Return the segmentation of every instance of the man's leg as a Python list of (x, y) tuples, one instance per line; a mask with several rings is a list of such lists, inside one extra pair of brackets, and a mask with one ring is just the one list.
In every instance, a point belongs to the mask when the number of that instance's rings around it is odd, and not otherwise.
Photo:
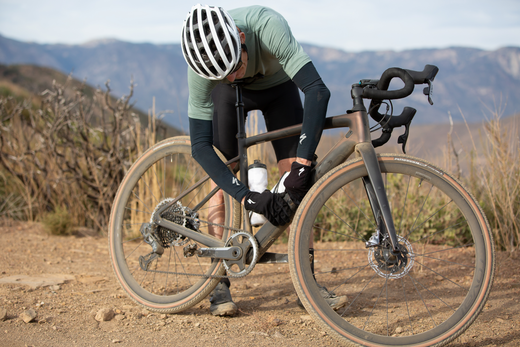
[[(213, 129), (213, 141), (216, 148), (220, 150), (226, 158), (231, 158), (235, 156), (238, 151), (236, 138), (237, 128), (236, 112), (235, 107), (236, 97), (234, 89), (227, 85), (222, 84), (216, 87), (212, 93), (212, 97), (214, 104)], [(228, 278), (221, 280), (213, 292), (210, 297), (210, 311), (213, 315), (220, 316), (230, 316), (235, 314), (239, 310), (233, 301), (229, 290), (230, 282)], [(210, 200), (210, 204), (208, 220), (213, 223), (223, 225), (225, 220), (225, 208), (224, 204), (223, 191), (219, 190)], [(209, 234), (221, 239), (224, 232), (223, 227), (213, 226), (210, 225), (208, 229)], [(211, 188), (215, 188), (216, 184), (212, 181)]]

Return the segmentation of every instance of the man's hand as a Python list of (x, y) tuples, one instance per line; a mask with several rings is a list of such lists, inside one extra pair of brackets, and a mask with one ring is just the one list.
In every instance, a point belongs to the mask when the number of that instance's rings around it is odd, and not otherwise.
[(304, 165), (294, 161), (291, 166), (291, 170), (284, 182), (285, 187), (291, 199), (295, 204), (299, 205), (310, 188), (311, 186), (311, 166)]
[(273, 225), (278, 226), (288, 224), (291, 220), (292, 211), (288, 203), (283, 198), (284, 193), (273, 193), (267, 190), (261, 193), (251, 191), (245, 195), (244, 203), (245, 209), (264, 215)]

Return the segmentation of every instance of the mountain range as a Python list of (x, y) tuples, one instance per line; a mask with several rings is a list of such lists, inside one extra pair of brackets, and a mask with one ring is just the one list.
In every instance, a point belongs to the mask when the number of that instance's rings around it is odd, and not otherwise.
[[(520, 113), (520, 57), (520, 47), (506, 47), (491, 51), (472, 48), (458, 47), (396, 51), (380, 51), (350, 52), (307, 44), (303, 45), (332, 94), (328, 111), (329, 116), (343, 113), (351, 107), (350, 86), (364, 78), (377, 79), (387, 67), (400, 67), (413, 70), (422, 70), (426, 64), (437, 65), (440, 70), (434, 82), (434, 105), (430, 106), (422, 92), (423, 86), (418, 86), (410, 97), (393, 102), (394, 114), (399, 114), (404, 106), (412, 106), (418, 110), (413, 124), (447, 123), (449, 113), (457, 123), (464, 118), (471, 122), (477, 122), (489, 117), (492, 112), (499, 112), (506, 116)], [(187, 65), (183, 58), (179, 44), (132, 43), (109, 39), (93, 41), (78, 45), (44, 44), (17, 41), (0, 35), (0, 63), (5, 65), (18, 64), (30, 64), (52, 68), (81, 80), (86, 80), (88, 84), (103, 87), (108, 80), (115, 96), (127, 95), (131, 81), (135, 84), (134, 91), (136, 106), (145, 111), (151, 109), (155, 97), (155, 108), (164, 115), (164, 121), (186, 131), (188, 127), (187, 112), (187, 102), (188, 94), (186, 77)], [(400, 88), (399, 83), (392, 83), (390, 88)]]

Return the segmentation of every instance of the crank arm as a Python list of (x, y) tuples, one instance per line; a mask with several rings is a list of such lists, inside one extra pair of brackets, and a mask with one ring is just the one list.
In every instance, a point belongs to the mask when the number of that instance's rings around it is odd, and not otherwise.
[(399, 247), (396, 232), (387, 197), (376, 153), (373, 146), (370, 142), (364, 142), (356, 145), (356, 149), (361, 155), (367, 169), (369, 179), (370, 179), (376, 199), (380, 209), (384, 224), (389, 235), (392, 246), (394, 252), (399, 252)]
[(230, 247), (224, 247), (202, 248), (198, 249), (196, 253), (199, 257), (207, 257), (220, 259), (233, 260), (237, 260), (241, 258), (242, 252), (241, 248), (236, 246)]

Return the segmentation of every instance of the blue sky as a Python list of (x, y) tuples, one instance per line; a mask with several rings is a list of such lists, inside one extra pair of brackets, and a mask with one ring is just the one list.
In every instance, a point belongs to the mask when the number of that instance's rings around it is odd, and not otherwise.
[[(228, 9), (261, 3), (276, 10), (286, 17), (296, 38), (302, 42), (357, 52), (365, 50), (401, 50), (419, 48), (441, 48), (451, 46), (464, 46), (491, 50), (506, 46), (520, 46), (520, 0), (438, 0), (430, 1), (408, 0), (283, 0), (241, 1), (221, 0), (212, 4)], [(198, 1), (172, 0), (81, 0), (0, 0), (0, 34), (17, 40), (41, 43), (56, 43), (79, 44), (98, 39), (111, 38), (132, 42), (169, 43), (179, 43), (180, 27), (192, 5)]]

